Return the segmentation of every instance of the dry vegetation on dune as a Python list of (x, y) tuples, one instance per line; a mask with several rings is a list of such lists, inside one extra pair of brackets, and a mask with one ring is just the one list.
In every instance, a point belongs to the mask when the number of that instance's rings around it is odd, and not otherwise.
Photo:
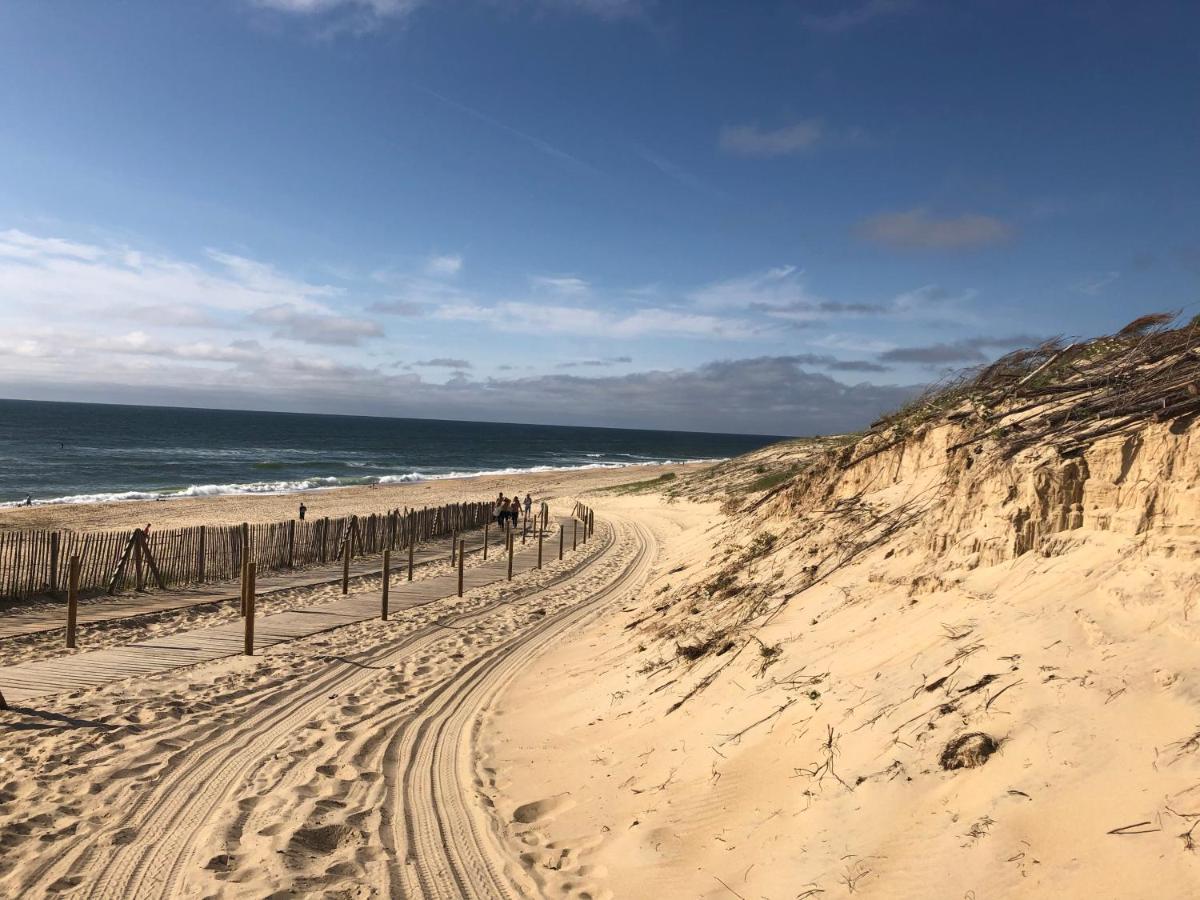
[[(607, 666), (579, 662), (581, 648), (565, 647), (551, 667), (567, 685), (600, 698), (592, 707), (562, 700), (591, 738), (595, 760), (558, 760), (595, 776), (569, 793), (584, 813), (565, 813), (543, 838), (599, 828), (589, 865), (608, 865), (613, 896), (915, 897), (1200, 896), (1200, 769), (1197, 601), (1200, 597), (1200, 447), (1192, 444), (1200, 401), (1200, 326), (1170, 327), (1170, 317), (1148, 315), (1116, 334), (1087, 341), (1051, 341), (941, 386), (858, 437), (778, 445), (680, 480), (661, 494), (612, 498), (607, 504), (661, 504), (655, 514), (686, 516), (678, 497), (722, 502), (666, 542), (674, 554), (608, 635)], [(536, 766), (538, 751), (530, 749), (509, 759)], [(558, 709), (543, 695), (538, 710)], [(547, 684), (540, 669), (529, 684)]]
[(833, 436), (792, 438), (683, 476), (665, 490), (668, 497), (695, 500), (719, 500), (726, 504), (725, 511), (734, 512), (748, 499), (786, 483), (828, 452), (854, 442), (858, 435), (835, 435)]
[[(1115, 334), (1070, 343), (1060, 337), (1009, 354), (990, 365), (965, 372), (948, 383), (935, 386), (906, 407), (876, 422), (869, 435), (877, 438), (866, 452), (876, 452), (908, 437), (914, 430), (938, 421), (956, 422), (973, 433), (954, 446), (954, 450), (992, 439), (1007, 457), (1034, 446), (1049, 445), (1065, 456), (1080, 453), (1097, 439), (1138, 429), (1148, 422), (1171, 421), (1200, 413), (1200, 316), (1181, 327), (1170, 328), (1178, 314), (1160, 313), (1140, 317)], [(858, 451), (845, 464), (852, 464), (864, 457)]]

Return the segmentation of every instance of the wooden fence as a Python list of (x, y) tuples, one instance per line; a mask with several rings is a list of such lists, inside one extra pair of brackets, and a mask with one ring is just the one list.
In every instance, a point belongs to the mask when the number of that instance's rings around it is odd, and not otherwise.
[(573, 518), (581, 521), (584, 527), (585, 541), (588, 534), (594, 534), (594, 511), (589, 507), (580, 502), (576, 502), (572, 514)]
[(435, 538), (481, 527), (491, 514), (491, 502), (475, 502), (360, 516), (282, 521), (250, 525), (197, 526), (188, 528), (98, 532), (42, 531), (0, 533), (0, 599), (16, 599), (65, 591), (71, 556), (80, 556), (79, 591), (113, 593), (132, 586), (141, 589), (149, 583), (167, 587), (233, 579), (240, 575), (243, 559), (255, 560), (259, 574), (337, 561), (348, 548), (352, 556), (403, 548)]

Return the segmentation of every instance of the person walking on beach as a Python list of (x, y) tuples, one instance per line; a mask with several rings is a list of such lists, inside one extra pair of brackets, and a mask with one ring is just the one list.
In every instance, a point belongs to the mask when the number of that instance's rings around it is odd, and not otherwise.
[(307, 508), (303, 502), (299, 503), (299, 508), (298, 512), (300, 521), (304, 521), (306, 513)]
[(515, 530), (518, 524), (521, 506), (520, 505), (520, 501), (517, 495), (514, 495), (509, 505), (509, 516), (511, 520), (512, 526)]
[(31, 494), (26, 497), (23, 505), (27, 507), (31, 507), (33, 505), (32, 496)]
[(524, 499), (524, 513), (526, 521), (530, 520), (532, 505), (532, 500), (531, 495), (528, 491)]

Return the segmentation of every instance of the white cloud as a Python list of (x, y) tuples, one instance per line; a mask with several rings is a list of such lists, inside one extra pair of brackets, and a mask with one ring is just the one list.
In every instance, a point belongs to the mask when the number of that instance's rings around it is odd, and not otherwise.
[(742, 308), (764, 307), (783, 308), (803, 303), (816, 304), (820, 302), (820, 298), (810, 295), (802, 281), (803, 272), (792, 265), (783, 265), (763, 271), (716, 282), (697, 289), (689, 295), (689, 299), (702, 308), (714, 309), (735, 307)]
[[(58, 371), (66, 359), (93, 378), (130, 369), (142, 371), (166, 361), (201, 364), (247, 364), (267, 349), (255, 339), (266, 335), (310, 344), (352, 346), (383, 334), (380, 323), (347, 313), (343, 289), (286, 276), (274, 267), (245, 256), (210, 249), (197, 264), (121, 245), (84, 244), (64, 238), (9, 230), (0, 233), (0, 350), (14, 357), (36, 358), (42, 374)], [(215, 333), (237, 334), (240, 340), (227, 343), (196, 337), (196, 333)], [(276, 346), (273, 350), (287, 355), (293, 352)], [(191, 338), (180, 341), (179, 334), (191, 332)]]
[(25, 338), (14, 340), (0, 338), (0, 356), (11, 355), (29, 358), (47, 358), (59, 353), (70, 352), (62, 349), (57, 349), (48, 341), (29, 338)]
[(1121, 273), (1117, 271), (1107, 271), (1109, 272), (1094, 273), (1090, 274), (1073, 285), (1071, 289), (1076, 292), (1089, 296), (1097, 296), (1109, 286), (1119, 279)]
[(9, 230), (0, 234), (0, 303), (27, 308), (55, 309), (61, 313), (98, 313), (127, 316), (131, 310), (146, 308), (163, 319), (172, 317), (171, 310), (187, 310), (175, 315), (177, 321), (202, 319), (206, 311), (244, 312), (284, 303), (315, 312), (324, 311), (326, 302), (342, 294), (339, 289), (284, 276), (268, 265), (221, 251), (209, 251), (208, 258), (217, 265), (215, 269), (117, 246), (101, 247)]
[(464, 264), (463, 256), (456, 254), (442, 255), (432, 257), (425, 263), (425, 274), (430, 277), (437, 278), (444, 278), (457, 276), (462, 271)]
[(866, 25), (879, 19), (912, 11), (916, 5), (914, 0), (868, 0), (852, 7), (839, 0), (838, 6), (827, 13), (811, 13), (804, 15), (802, 19), (806, 25), (817, 30), (837, 33), (846, 31)]
[(288, 296), (293, 298), (292, 303), (316, 310), (318, 302), (326, 298), (336, 297), (343, 293), (341, 289), (332, 286), (314, 284), (298, 280), (282, 275), (270, 265), (240, 256), (210, 249), (207, 255), (227, 270), (242, 285), (267, 297)]
[(236, 340), (226, 344), (220, 344), (209, 341), (199, 341), (177, 344), (139, 330), (118, 335), (95, 337), (75, 335), (70, 343), (77, 348), (133, 355), (153, 356), (199, 362), (219, 362), (252, 363), (262, 358), (266, 350), (257, 340)]
[(424, 4), (424, 0), (251, 0), (252, 5), (285, 13), (301, 15), (317, 15), (335, 12), (346, 12), (372, 15), (378, 17), (387, 17), (398, 16), (410, 13)]
[(897, 311), (896, 304), (833, 301), (810, 292), (803, 280), (803, 272), (792, 265), (784, 265), (748, 275), (716, 282), (696, 290), (688, 298), (699, 307), (709, 309), (740, 308), (799, 325), (841, 318), (891, 314)]
[(755, 125), (725, 126), (720, 133), (719, 145), (722, 150), (733, 155), (765, 158), (792, 155), (804, 152), (814, 147), (825, 135), (824, 126), (818, 119), (800, 120), (791, 125), (771, 130), (762, 129)]
[(644, 14), (647, 4), (647, 0), (542, 0), (543, 5), (591, 14), (601, 18), (613, 20), (640, 16)]
[(530, 281), (533, 286), (556, 294), (569, 296), (586, 294), (590, 289), (590, 283), (580, 278), (572, 276), (531, 276)]
[[(345, 16), (356, 22), (361, 28), (376, 25), (385, 20), (402, 18), (429, 4), (427, 0), (245, 0), (252, 6), (280, 13), (304, 17)], [(648, 0), (527, 0), (526, 5), (587, 14), (606, 20), (617, 20), (637, 17), (644, 14)]]
[(460, 303), (443, 306), (434, 315), (443, 320), (481, 322), (501, 331), (541, 334), (564, 334), (611, 338), (637, 338), (651, 336), (674, 336), (700, 338), (746, 339), (758, 334), (753, 325), (743, 321), (673, 309), (654, 308), (637, 310), (630, 313), (520, 302), (504, 302), (490, 306), (473, 303)]
[(275, 337), (299, 341), (304, 343), (349, 346), (355, 346), (365, 338), (379, 337), (384, 334), (383, 327), (376, 321), (337, 315), (308, 313), (288, 303), (257, 310), (251, 317), (256, 322), (273, 326)]
[(1005, 242), (1013, 237), (1014, 231), (1011, 225), (995, 217), (981, 214), (967, 214), (939, 217), (932, 215), (924, 207), (906, 211), (882, 213), (863, 220), (856, 229), (860, 237), (894, 249), (909, 250), (957, 250), (972, 249)]
[(45, 238), (36, 236), (14, 229), (0, 231), (0, 256), (18, 259), (33, 259), (41, 257), (65, 257), (86, 260), (98, 259), (104, 251), (94, 246), (56, 238)]

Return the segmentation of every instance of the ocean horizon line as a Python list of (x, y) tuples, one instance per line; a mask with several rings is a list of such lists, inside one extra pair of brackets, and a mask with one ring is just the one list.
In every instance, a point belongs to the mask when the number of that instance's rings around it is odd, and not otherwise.
[(435, 423), (567, 429), (591, 429), (607, 431), (627, 431), (654, 434), (680, 434), (728, 437), (764, 438), (776, 440), (784, 440), (799, 435), (793, 435), (753, 432), (716, 431), (690, 429), (652, 428), (619, 425), (567, 424), (544, 422), (477, 419), (466, 419), (376, 414), (282, 410), (237, 407), (199, 406), (168, 404), (107, 402), (88, 400), (66, 400), (0, 396), (0, 403), (15, 403), (153, 410), (307, 417), (328, 417), (360, 420)]

